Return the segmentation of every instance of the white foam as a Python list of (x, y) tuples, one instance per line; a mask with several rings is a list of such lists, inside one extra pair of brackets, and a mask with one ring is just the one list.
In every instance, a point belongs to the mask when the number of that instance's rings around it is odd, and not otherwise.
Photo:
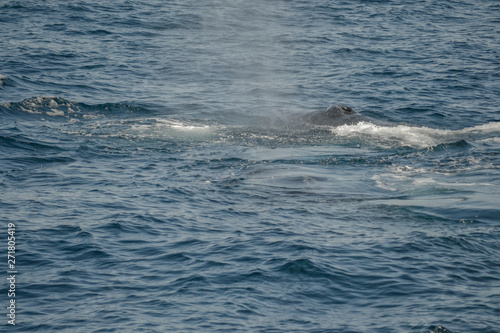
[(495, 137), (493, 138), (489, 138), (481, 140), (476, 141), (478, 142), (483, 143), (500, 143), (500, 137)]
[(178, 121), (171, 120), (165, 119), (156, 119), (157, 127), (162, 127), (171, 128), (183, 131), (206, 131), (211, 129), (211, 126), (207, 125), (199, 125), (189, 124)]
[(375, 183), (376, 186), (381, 189), (391, 191), (396, 191), (398, 190), (394, 187), (389, 185), (387, 179), (389, 177), (393, 177), (393, 175), (389, 174), (376, 174), (378, 175), (373, 175), (371, 178)]
[(332, 133), (339, 136), (357, 138), (370, 141), (385, 148), (390, 148), (400, 146), (406, 146), (420, 149), (432, 147), (445, 143), (450, 143), (465, 139), (473, 135), (482, 135), (494, 133), (500, 133), (500, 122), (493, 122), (459, 130), (447, 130), (424, 127), (416, 127), (404, 125), (392, 126), (382, 126), (367, 122), (361, 122), (354, 125), (345, 125), (337, 127), (331, 129)]
[(164, 119), (158, 118), (148, 118), (140, 120), (140, 123), (134, 123), (131, 127), (132, 130), (139, 131), (156, 131), (154, 132), (169, 130), (173, 130), (183, 132), (200, 132), (200, 133), (209, 131), (213, 128), (208, 125), (190, 124), (175, 120)]
[(65, 115), (64, 111), (58, 109), (52, 108), (51, 107), (50, 112), (46, 112), (46, 115), (53, 116), (63, 116)]
[(1, 74), (0, 75), (0, 85), (1, 87), (4, 83), (4, 82), (7, 78), (7, 77)]

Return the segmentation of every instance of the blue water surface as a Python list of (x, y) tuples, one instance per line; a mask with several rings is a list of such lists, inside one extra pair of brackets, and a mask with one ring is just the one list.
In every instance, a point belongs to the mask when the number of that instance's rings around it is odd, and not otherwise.
[[(0, 330), (27, 332), (431, 332), (441, 325), (453, 332), (500, 332), (500, 4), (493, 0), (400, 1), (242, 0), (176, 1), (15, 1), (0, 2), (0, 209), (7, 256), (7, 223), (16, 224), (16, 326), (7, 323), (8, 284), (4, 273), (0, 302), (5, 310)], [(332, 105), (348, 105), (374, 120), (336, 127), (305, 124), (300, 116)]]

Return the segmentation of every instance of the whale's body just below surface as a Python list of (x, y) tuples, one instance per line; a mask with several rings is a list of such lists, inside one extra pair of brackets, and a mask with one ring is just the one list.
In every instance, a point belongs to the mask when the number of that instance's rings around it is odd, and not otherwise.
[(305, 115), (301, 118), (306, 122), (315, 125), (332, 126), (351, 125), (356, 124), (363, 121), (370, 122), (373, 120), (368, 117), (361, 115), (348, 106), (333, 106), (333, 105), (323, 110), (312, 112)]

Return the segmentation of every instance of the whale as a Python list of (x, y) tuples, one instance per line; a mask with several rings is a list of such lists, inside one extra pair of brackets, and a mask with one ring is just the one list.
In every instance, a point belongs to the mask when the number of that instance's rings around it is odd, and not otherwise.
[(331, 105), (323, 110), (311, 112), (302, 116), (302, 120), (307, 123), (312, 125), (329, 126), (334, 126), (351, 125), (356, 124), (360, 122), (373, 122), (373, 119), (360, 114), (355, 111), (350, 107), (342, 105)]
[(439, 325), (429, 332), (430, 333), (453, 333), (453, 332), (440, 325)]

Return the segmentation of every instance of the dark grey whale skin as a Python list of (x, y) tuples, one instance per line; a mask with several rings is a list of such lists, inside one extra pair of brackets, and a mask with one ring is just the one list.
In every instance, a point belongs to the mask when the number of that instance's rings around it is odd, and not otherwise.
[(453, 332), (440, 325), (436, 327), (431, 331), (428, 333), (453, 333)]
[(312, 112), (302, 116), (302, 120), (309, 124), (315, 125), (328, 126), (334, 126), (351, 125), (356, 124), (363, 121), (368, 122), (373, 122), (373, 119), (359, 114), (350, 107), (341, 105), (337, 106), (332, 105), (325, 109), (324, 110)]

